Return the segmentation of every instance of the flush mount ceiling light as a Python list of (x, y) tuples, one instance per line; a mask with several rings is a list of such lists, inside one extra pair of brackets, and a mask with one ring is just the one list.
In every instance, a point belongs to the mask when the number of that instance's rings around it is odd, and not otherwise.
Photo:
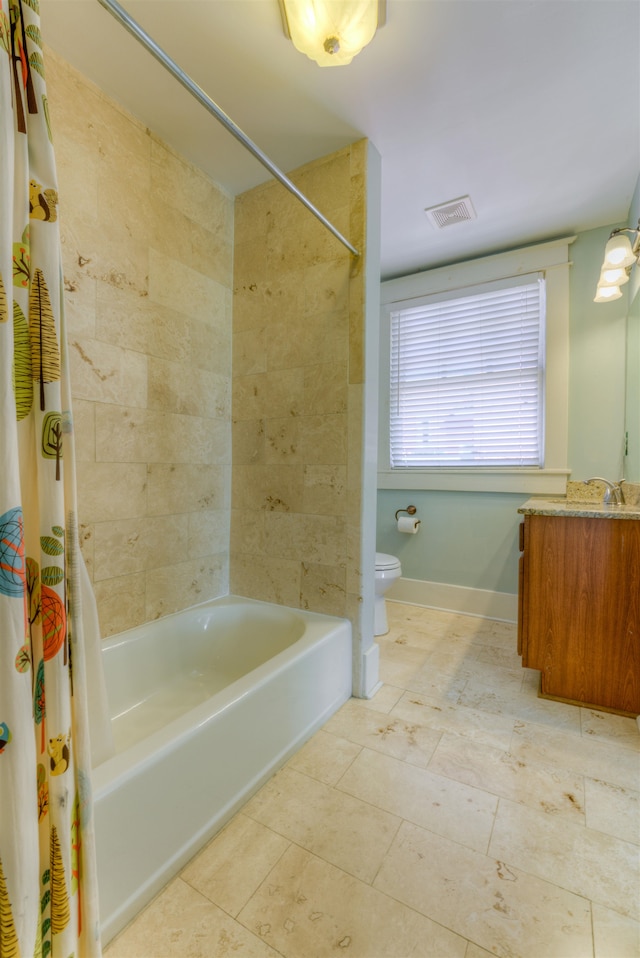
[(372, 40), (378, 27), (382, 26), (386, 19), (386, 0), (279, 0), (285, 34), (298, 50), (321, 66), (346, 65)]
[[(619, 298), (623, 295), (619, 287), (629, 281), (629, 276), (633, 265), (640, 262), (640, 220), (637, 229), (623, 228), (613, 230), (605, 247), (604, 259), (594, 301), (595, 303), (608, 302)], [(633, 234), (631, 239), (625, 234)]]

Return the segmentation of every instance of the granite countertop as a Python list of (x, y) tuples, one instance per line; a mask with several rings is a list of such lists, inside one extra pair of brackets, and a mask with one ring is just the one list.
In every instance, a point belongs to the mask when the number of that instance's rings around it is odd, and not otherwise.
[(519, 513), (526, 515), (558, 516), (615, 519), (640, 519), (640, 504), (606, 504), (601, 501), (587, 501), (571, 499), (564, 497), (535, 497), (529, 499), (518, 509)]

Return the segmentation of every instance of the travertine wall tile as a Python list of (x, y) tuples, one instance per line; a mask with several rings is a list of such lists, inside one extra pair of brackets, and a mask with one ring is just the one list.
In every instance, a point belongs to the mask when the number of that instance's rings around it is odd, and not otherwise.
[(94, 589), (100, 614), (101, 623), (108, 622), (110, 634), (116, 634), (142, 624), (146, 621), (146, 577), (144, 573), (139, 573), (108, 578), (94, 583)]
[(125, 395), (128, 405), (142, 407), (146, 406), (147, 384), (147, 356), (98, 341), (69, 337), (70, 374), (72, 379), (74, 395), (81, 399), (88, 399), (105, 403), (119, 403)]
[(96, 458), (100, 461), (118, 461), (197, 463), (228, 463), (230, 459), (230, 424), (223, 421), (108, 404), (99, 404), (96, 408)]
[(250, 375), (265, 372), (267, 368), (267, 332), (265, 328), (258, 327), (253, 329), (244, 331), (238, 331), (233, 340), (233, 372), (234, 376)]
[(233, 237), (233, 202), (214, 182), (173, 152), (52, 52), (46, 50), (49, 100), (56, 147), (60, 200), (60, 216), (77, 464), (79, 520), (83, 554), (94, 583), (103, 635), (108, 635), (228, 591), (231, 460), (231, 333)]
[[(229, 527), (232, 523), (233, 591), (263, 599), (356, 617), (360, 596), (358, 557), (362, 414), (355, 390), (362, 391), (363, 302), (362, 267), (279, 183), (266, 184), (232, 202), (228, 196), (52, 53), (48, 60), (50, 110), (59, 141), (60, 212), (74, 396), (82, 548), (95, 584), (104, 635), (226, 592), (229, 587)], [(365, 146), (361, 142), (293, 173), (292, 178), (360, 250), (364, 234)], [(233, 513), (231, 478), (231, 401), (234, 420)], [(234, 334), (234, 386), (231, 400), (232, 314)]]
[(309, 366), (305, 368), (304, 383), (304, 398), (302, 412), (307, 415), (318, 414), (344, 413), (347, 409), (347, 375), (348, 367), (346, 362)]
[(301, 567), (300, 608), (315, 610), (319, 608), (326, 614), (343, 616), (347, 615), (346, 599), (346, 570), (344, 561), (340, 566), (302, 562)]
[(299, 560), (289, 560), (251, 554), (236, 553), (235, 546), (232, 561), (232, 577), (230, 584), (233, 593), (296, 608), (300, 608), (300, 587), (301, 565)]
[(95, 406), (93, 402), (74, 399), (73, 404), (73, 427), (75, 443), (76, 462), (94, 462), (96, 457), (95, 452)]
[(78, 495), (78, 511), (83, 521), (89, 523), (134, 517), (144, 515), (147, 508), (147, 468), (145, 463), (125, 463), (113, 462), (103, 463), (91, 461), (78, 463), (76, 471)]
[(266, 554), (265, 514), (252, 511), (247, 512), (237, 508), (232, 510), (230, 534), (234, 545), (234, 549), (237, 554), (243, 554), (253, 558), (255, 563)]
[(347, 449), (347, 432), (348, 418), (346, 413), (320, 416), (309, 416), (304, 418), (305, 429), (301, 439), (303, 462), (313, 464), (341, 464), (346, 461)]
[(178, 361), (188, 361), (191, 356), (191, 345), (190, 341), (192, 322), (187, 315), (150, 302), (149, 297), (131, 289), (121, 289), (100, 282), (97, 288), (97, 310), (95, 336), (102, 341), (115, 344), (127, 349), (151, 356)]
[(98, 580), (124, 574), (150, 570), (182, 562), (187, 559), (187, 527), (182, 516), (145, 517), (94, 523), (94, 580)]
[(235, 468), (243, 465), (265, 463), (265, 425), (263, 420), (258, 419), (233, 421), (232, 438), (232, 460)]
[(233, 464), (233, 508), (255, 519), (257, 513), (274, 511), (295, 512), (302, 511), (304, 484), (303, 467), (295, 464), (267, 463), (263, 464)]
[(325, 514), (346, 515), (346, 498), (347, 468), (343, 465), (314, 465), (310, 464), (304, 466), (303, 512), (315, 514)]
[[(355, 626), (359, 619), (361, 596), (360, 567), (360, 477), (363, 448), (362, 385), (362, 345), (364, 341), (364, 306), (363, 271), (346, 249), (278, 184), (267, 184), (236, 198), (233, 326), (234, 344), (233, 417), (234, 422), (231, 545), (231, 591), (351, 618)], [(364, 232), (366, 144), (360, 143), (291, 173), (291, 178), (357, 248), (363, 249)]]
[(196, 367), (186, 363), (181, 363), (150, 357), (148, 361), (148, 382), (147, 407), (185, 415), (228, 420), (231, 412), (231, 401), (229, 376)]
[(188, 518), (187, 549), (188, 559), (202, 558), (217, 554), (221, 556), (228, 554), (230, 530), (230, 509), (226, 508), (189, 513)]
[(226, 465), (216, 465), (193, 463), (159, 462), (146, 465), (147, 493), (148, 497), (147, 514), (155, 516), (184, 513), (195, 514), (194, 518), (198, 521), (201, 513), (211, 510), (221, 510), (228, 509), (230, 504), (230, 467)]
[(205, 322), (211, 314), (212, 305), (219, 313), (224, 307), (227, 291), (220, 283), (176, 259), (170, 257), (154, 248), (149, 248), (149, 296), (153, 302), (171, 308)]
[(189, 560), (181, 563), (173, 562), (146, 575), (146, 596), (145, 619), (150, 620), (163, 616), (204, 601), (214, 595), (224, 595), (228, 593), (228, 554), (226, 548), (223, 553)]

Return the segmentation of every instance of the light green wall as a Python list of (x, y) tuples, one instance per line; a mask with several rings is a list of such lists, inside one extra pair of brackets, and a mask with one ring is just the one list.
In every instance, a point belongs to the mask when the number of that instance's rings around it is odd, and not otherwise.
[[(640, 267), (634, 267), (629, 284), (629, 294), (630, 302), (627, 331), (627, 384), (626, 407), (626, 428), (629, 436), (628, 453), (625, 464), (625, 478), (630, 481), (640, 482)], [(637, 228), (640, 218), (640, 176), (639, 176), (631, 205), (628, 222), (629, 227)]]
[(573, 264), (570, 273), (570, 363), (569, 396), (569, 440), (568, 461), (574, 480), (596, 475), (616, 480), (623, 476), (626, 342), (626, 319), (628, 308), (628, 284), (623, 287), (623, 297), (610, 303), (593, 303), (595, 289), (603, 259), (604, 248), (613, 226), (579, 234), (571, 249)]
[[(377, 527), (377, 549), (401, 558), (404, 577), (509, 593), (517, 593), (519, 507), (528, 495), (419, 491), (378, 490)], [(597, 474), (616, 479), (622, 476), (625, 393), (625, 341), (628, 294), (611, 304), (593, 304), (606, 239), (614, 226), (579, 234), (571, 249), (570, 361), (569, 403), (569, 466), (575, 479)], [(394, 516), (396, 510), (405, 508), (410, 503), (417, 506), (422, 525), (418, 536), (408, 536), (397, 532)]]
[(627, 391), (626, 428), (628, 435), (628, 452), (625, 463), (625, 479), (634, 482), (640, 482), (640, 291), (638, 291), (630, 308), (628, 320), (627, 349)]
[[(514, 594), (517, 590), (517, 529), (520, 518), (516, 510), (529, 496), (521, 494), (378, 490), (378, 512), (377, 543), (379, 551), (387, 552), (400, 557), (404, 577)], [(395, 511), (409, 504), (416, 505), (422, 523), (417, 535), (400, 534), (396, 529)]]

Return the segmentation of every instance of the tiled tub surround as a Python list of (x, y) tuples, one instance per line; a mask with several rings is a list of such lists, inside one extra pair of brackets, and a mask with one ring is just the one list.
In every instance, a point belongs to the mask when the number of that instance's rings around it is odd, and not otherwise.
[(362, 590), (360, 575), (360, 524), (363, 446), (365, 211), (367, 147), (365, 140), (291, 173), (292, 180), (363, 254), (357, 260), (279, 183), (269, 183), (236, 198), (233, 321), (233, 473), (230, 579), (233, 593), (351, 618), (357, 631)]
[(94, 585), (103, 635), (109, 635), (228, 591), (228, 542), (230, 518), (231, 427), (231, 320), (233, 237), (233, 201), (208, 178), (170, 150), (93, 85), (47, 49), (47, 75), (60, 193), (60, 216), (77, 458), (78, 503), (83, 551)]
[(634, 720), (537, 698), (537, 674), (521, 668), (515, 650), (515, 625), (389, 603), (390, 633), (380, 639), (383, 686), (373, 700), (350, 700), (106, 950), (107, 958), (268, 958), (312, 958), (346, 953), (357, 958), (490, 958), (636, 958), (640, 952), (640, 737)]

